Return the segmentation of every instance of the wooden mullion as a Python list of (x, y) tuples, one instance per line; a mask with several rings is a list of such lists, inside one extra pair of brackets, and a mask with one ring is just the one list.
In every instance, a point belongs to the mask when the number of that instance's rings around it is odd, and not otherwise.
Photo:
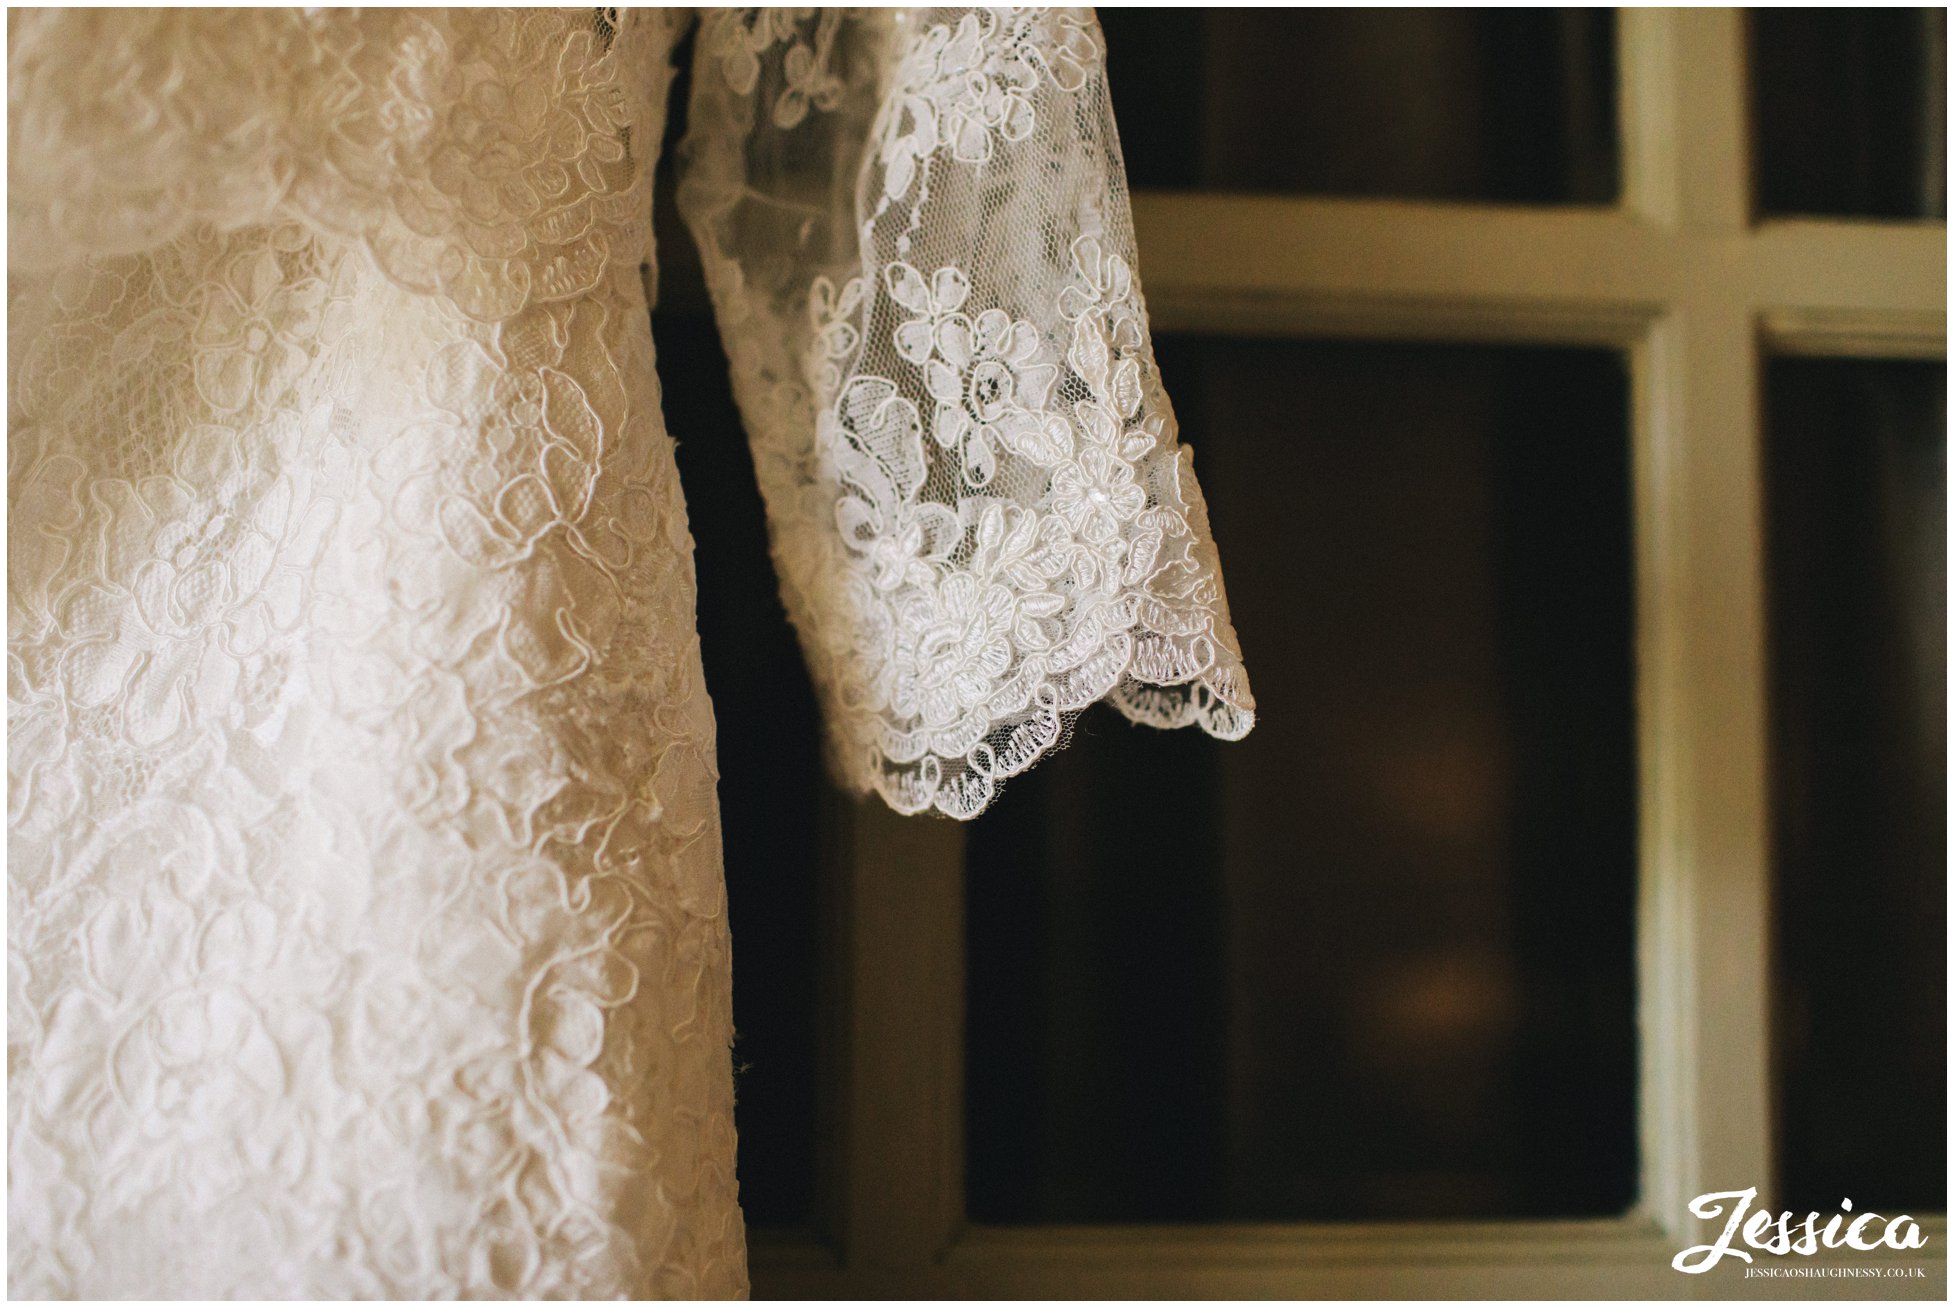
[(964, 941), (963, 827), (947, 819), (898, 816), (876, 799), (855, 803), (850, 812), (849, 864), (844, 873), (847, 926), (843, 945), (848, 1029), (840, 1238), (848, 1273), (917, 1269), (940, 1258), (962, 1218), (962, 1090)]

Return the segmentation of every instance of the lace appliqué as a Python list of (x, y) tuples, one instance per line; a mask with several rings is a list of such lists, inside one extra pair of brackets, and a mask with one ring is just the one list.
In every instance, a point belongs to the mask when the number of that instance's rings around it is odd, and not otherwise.
[[(685, 208), (702, 239), (768, 499), (784, 592), (827, 703), (836, 769), (851, 787), (879, 792), (897, 810), (972, 817), (991, 803), (1003, 782), (1061, 743), (1073, 715), (1100, 698), (1150, 726), (1194, 725), (1231, 740), (1249, 731), (1254, 718), (1200, 493), (1154, 365), (1104, 82), (1102, 43), (1090, 14), (1061, 10), (904, 11), (859, 39), (890, 67), (886, 91), (832, 105), (836, 119), (870, 120), (866, 146), (836, 148), (830, 163), (858, 210), (829, 209), (784, 238), (813, 255), (824, 243), (839, 255), (819, 276), (798, 276), (748, 234), (758, 206), (820, 213), (824, 200), (800, 175), (756, 176), (751, 161), (777, 150), (780, 124), (747, 107), (793, 81), (784, 58), (765, 60), (766, 47), (805, 48), (786, 25), (739, 45), (739, 69), (693, 105), (746, 132), (745, 159), (703, 141)], [(798, 147), (817, 158), (824, 139), (803, 123)]]
[(22, 1297), (566, 1298), (739, 1296), (747, 1284), (734, 1166), (730, 978), (710, 712), (699, 662), (689, 532), (659, 404), (640, 265), (648, 252), (651, 168), (678, 25), (662, 12), (153, 10), (11, 14), (9, 685), (9, 1290)]

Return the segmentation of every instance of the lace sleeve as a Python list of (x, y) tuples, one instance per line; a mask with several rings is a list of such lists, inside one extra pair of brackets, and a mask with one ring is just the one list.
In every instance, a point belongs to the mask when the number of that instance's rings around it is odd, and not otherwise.
[(853, 789), (879, 791), (896, 810), (970, 817), (985, 809), (1004, 782), (1062, 743), (1073, 716), (1103, 698), (1138, 722), (1240, 738), (1254, 714), (1200, 492), (1157, 373), (1138, 281), (1126, 185), (1106, 87), (1103, 38), (1089, 10), (957, 10), (716, 12), (700, 32), (681, 203), (702, 249), (769, 511), (784, 596), (827, 708), (833, 767)]

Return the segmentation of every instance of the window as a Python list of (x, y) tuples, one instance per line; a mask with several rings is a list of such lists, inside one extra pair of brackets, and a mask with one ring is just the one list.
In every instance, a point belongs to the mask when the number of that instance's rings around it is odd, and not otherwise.
[(1778, 1162), (1786, 1203), (1829, 1210), (1843, 1193), (1863, 1207), (1903, 1211), (1945, 1207), (1946, 734), (1946, 371), (1938, 362), (1780, 357), (1768, 363), (1765, 388), (1775, 893)]
[(967, 837), (967, 1208), (973, 1223), (1272, 1221), (1619, 1215), (1635, 1198), (1633, 915), (1636, 841), (1628, 401), (1625, 361), (1614, 351), (1162, 336), (1156, 346), (1216, 515), (1239, 633), (1266, 666), (1256, 731), (1237, 744), (1128, 726), (1115, 715), (1087, 715), (1067, 749), (1026, 775)]
[[(1840, 1149), (1874, 1169), (1864, 1201), (1943, 1210), (1944, 1137), (1881, 1163), (1907, 1128), (1857, 1121), (1851, 1143), (1821, 1147), (1812, 1128), (1869, 1088), (1937, 1125), (1942, 1089), (1895, 1097), (1890, 1084), (1944, 1065), (1943, 896), (1940, 739), (1882, 748), (1887, 723), (1944, 721), (1940, 532), (1944, 517), (1944, 25), (1913, 11), (1874, 17), (1645, 10), (1564, 12), (1106, 11), (1112, 80), (1134, 183), (1140, 259), (1164, 375), (1201, 469), (1264, 722), (1240, 745), (1136, 732), (1102, 713), (973, 828), (847, 804), (815, 782), (812, 710), (767, 579), (752, 565), (758, 502), (707, 526), (747, 491), (730, 412), (671, 415), (699, 540), (704, 654), (720, 720), (740, 1042), (742, 1169), (756, 1295), (779, 1297), (1677, 1296), (1673, 1253), (1715, 1235), (1686, 1211), (1695, 1194), (1756, 1184), (1769, 1202), (1833, 1208)], [(1911, 997), (1868, 1027), (1827, 939), (1885, 940), (1878, 973)], [(659, 349), (716, 367), (681, 268), (666, 272)], [(1121, 824), (1151, 777), (1168, 774), (1177, 808), (1142, 842)], [(1910, 1296), (1945, 1294), (1945, 1218), (1931, 1218), (1925, 1280), (1880, 1286)], [(789, 794), (732, 779), (790, 755), (806, 783)], [(1819, 99), (1838, 107), (1808, 159), (1786, 154)], [(1287, 522), (1258, 497), (1264, 468), (1305, 495)], [(1850, 849), (1876, 894), (1847, 902), (1837, 849)], [(1848, 756), (1883, 769), (1877, 789), (1811, 760)], [(1172, 114), (1151, 114), (1150, 78), (1181, 89)]]
[(1757, 202), (1767, 214), (1945, 218), (1945, 9), (1757, 9), (1749, 15)]
[(1521, 203), (1608, 203), (1619, 188), (1614, 111), (1614, 23), (1608, 10), (1393, 8), (1145, 11), (1114, 8), (1099, 13), (1110, 51), (1109, 74), (1135, 189), (1191, 189)]

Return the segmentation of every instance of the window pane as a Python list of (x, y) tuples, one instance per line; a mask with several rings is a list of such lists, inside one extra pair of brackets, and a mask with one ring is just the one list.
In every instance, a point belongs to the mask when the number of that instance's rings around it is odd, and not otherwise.
[(1750, 11), (1758, 205), (1765, 214), (1843, 215), (1894, 218), (1945, 217), (1945, 9), (1853, 9), (1758, 9)]
[(1942, 363), (1777, 360), (1768, 373), (1772, 694), (1782, 1202), (1795, 1208), (1835, 1211), (1844, 1196), (1859, 1206), (1914, 1211), (1945, 1210), (1946, 925), (1946, 501), (1945, 372)]
[(1085, 715), (1069, 748), (1014, 783), (969, 835), (968, 1200), (981, 1222), (1363, 1219), (1617, 1214), (1636, 1193), (1633, 925), (1636, 831), (1626, 375), (1620, 357), (1600, 351), (1161, 338), (1158, 351), (1208, 496), (1262, 719), (1239, 744), (1130, 727), (1103, 709)]
[(1099, 11), (1107, 39), (1111, 86), (1133, 186), (1527, 203), (1608, 203), (1617, 195), (1614, 16), (1610, 10), (1258, 9), (1120, 9)]

